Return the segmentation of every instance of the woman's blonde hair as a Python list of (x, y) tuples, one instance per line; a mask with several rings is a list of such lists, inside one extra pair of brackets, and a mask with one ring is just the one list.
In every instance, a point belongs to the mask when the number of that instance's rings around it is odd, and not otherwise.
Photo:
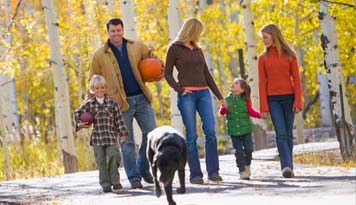
[[(296, 55), (295, 52), (293, 50), (288, 44), (284, 38), (279, 28), (274, 24), (267, 24), (262, 27), (260, 31), (260, 35), (262, 36), (262, 33), (266, 33), (271, 35), (273, 40), (273, 42), (276, 47), (278, 51), (279, 55), (281, 55), (281, 53), (285, 53), (285, 54), (289, 60), (292, 60), (293, 56), (295, 59)], [(265, 48), (264, 53), (267, 54), (268, 54), (268, 48)]]
[(198, 44), (199, 39), (201, 35), (204, 31), (204, 26), (202, 22), (199, 19), (192, 17), (186, 20), (182, 26), (175, 40), (175, 41), (179, 41), (184, 42), (190, 41), (191, 44), (195, 47), (199, 47)]
[(94, 93), (94, 88), (96, 84), (100, 83), (104, 85), (106, 88), (106, 81), (104, 77), (100, 75), (93, 75), (90, 80), (89, 83), (89, 87), (90, 93), (94, 94), (92, 93)]

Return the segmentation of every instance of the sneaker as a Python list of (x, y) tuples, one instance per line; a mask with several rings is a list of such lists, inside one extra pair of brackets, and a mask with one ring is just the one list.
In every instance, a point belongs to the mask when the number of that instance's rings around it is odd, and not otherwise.
[(149, 171), (145, 171), (147, 172), (141, 173), (141, 175), (142, 177), (146, 183), (153, 184), (153, 178), (150, 172)]
[(136, 180), (138, 181), (135, 181), (131, 183), (131, 187), (134, 189), (139, 189), (143, 188), (143, 187), (140, 181)]
[(190, 180), (191, 184), (203, 184), (204, 182), (202, 177), (198, 176), (194, 177)]
[(113, 191), (118, 191), (124, 188), (122, 186), (120, 183), (116, 185), (113, 185)]
[(106, 193), (112, 192), (112, 191), (111, 187), (105, 187), (104, 189), (103, 187), (103, 192)]
[(251, 171), (250, 166), (245, 165), (247, 166), (245, 166), (245, 170), (250, 178), (251, 175)]
[(207, 178), (210, 180), (216, 182), (222, 182), (223, 180), (221, 176), (218, 174), (216, 173), (214, 174), (210, 177)]
[(289, 167), (285, 167), (284, 169), (283, 167), (282, 174), (284, 178), (289, 178), (293, 177), (294, 174), (293, 173), (292, 169)]
[(245, 167), (245, 170), (241, 172), (240, 173), (240, 179), (245, 180), (249, 180), (249, 178), (250, 180), (249, 175)]

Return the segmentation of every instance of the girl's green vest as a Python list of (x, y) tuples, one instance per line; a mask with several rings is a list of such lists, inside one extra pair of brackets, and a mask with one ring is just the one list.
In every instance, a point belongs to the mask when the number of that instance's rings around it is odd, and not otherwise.
[(229, 135), (238, 136), (250, 133), (252, 133), (252, 124), (246, 105), (246, 101), (242, 98), (240, 94), (236, 95), (231, 94), (225, 98), (228, 107), (227, 110), (226, 118), (227, 124), (227, 132)]

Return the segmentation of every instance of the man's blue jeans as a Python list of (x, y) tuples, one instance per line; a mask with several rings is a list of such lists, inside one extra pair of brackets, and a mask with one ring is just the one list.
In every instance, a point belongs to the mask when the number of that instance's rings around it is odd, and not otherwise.
[[(147, 138), (147, 134), (151, 131), (156, 128), (154, 113), (152, 108), (149, 102), (143, 94), (141, 95), (127, 97), (127, 101), (129, 105), (129, 109), (122, 113), (123, 118), (125, 122), (129, 134), (121, 145), (123, 160), (124, 167), (128, 178), (131, 184), (132, 183), (137, 180), (141, 180), (141, 173), (149, 171), (149, 166), (148, 161), (146, 156)], [(142, 132), (142, 142), (139, 149), (138, 157), (136, 163), (135, 152), (135, 144), (133, 136), (133, 119), (135, 118)]]
[(293, 93), (288, 95), (284, 95), (268, 96), (268, 102), (271, 116), (276, 135), (276, 140), (278, 152), (279, 152), (281, 168), (289, 167), (293, 170), (293, 130), (294, 114), (293, 109), (294, 97)]
[(249, 133), (244, 135), (238, 136), (231, 136), (231, 140), (234, 148), (235, 150), (236, 163), (239, 169), (239, 171), (240, 173), (244, 171), (245, 171), (245, 165), (250, 166), (251, 164), (253, 148), (253, 143), (251, 133)]
[(205, 135), (205, 147), (206, 167), (208, 174), (208, 178), (218, 173), (219, 169), (219, 165), (217, 149), (217, 142), (215, 134), (215, 123), (212, 102), (210, 93), (209, 89), (203, 89), (205, 90), (194, 91), (183, 96), (178, 96), (178, 105), (186, 131), (186, 140), (188, 156), (188, 163), (190, 170), (190, 180), (198, 176), (203, 177), (200, 164), (197, 146), (197, 137), (198, 139), (196, 128), (196, 112), (198, 112), (201, 119), (202, 124), (202, 128)]

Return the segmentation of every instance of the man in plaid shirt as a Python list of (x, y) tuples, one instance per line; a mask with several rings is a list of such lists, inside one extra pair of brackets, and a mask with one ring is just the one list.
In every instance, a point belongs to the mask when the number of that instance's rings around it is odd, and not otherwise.
[(120, 178), (118, 171), (118, 160), (119, 153), (117, 139), (119, 137), (121, 142), (123, 142), (128, 134), (127, 130), (118, 105), (114, 100), (106, 95), (106, 83), (104, 78), (99, 75), (94, 75), (89, 82), (89, 88), (95, 97), (90, 99), (80, 106), (75, 112), (76, 129), (77, 131), (82, 128), (90, 128), (91, 124), (80, 121), (80, 115), (85, 112), (91, 112), (94, 116), (94, 120), (90, 140), (90, 145), (93, 146), (97, 167), (99, 171), (99, 182), (103, 189), (103, 192), (112, 192), (111, 185), (114, 191), (121, 189)]

